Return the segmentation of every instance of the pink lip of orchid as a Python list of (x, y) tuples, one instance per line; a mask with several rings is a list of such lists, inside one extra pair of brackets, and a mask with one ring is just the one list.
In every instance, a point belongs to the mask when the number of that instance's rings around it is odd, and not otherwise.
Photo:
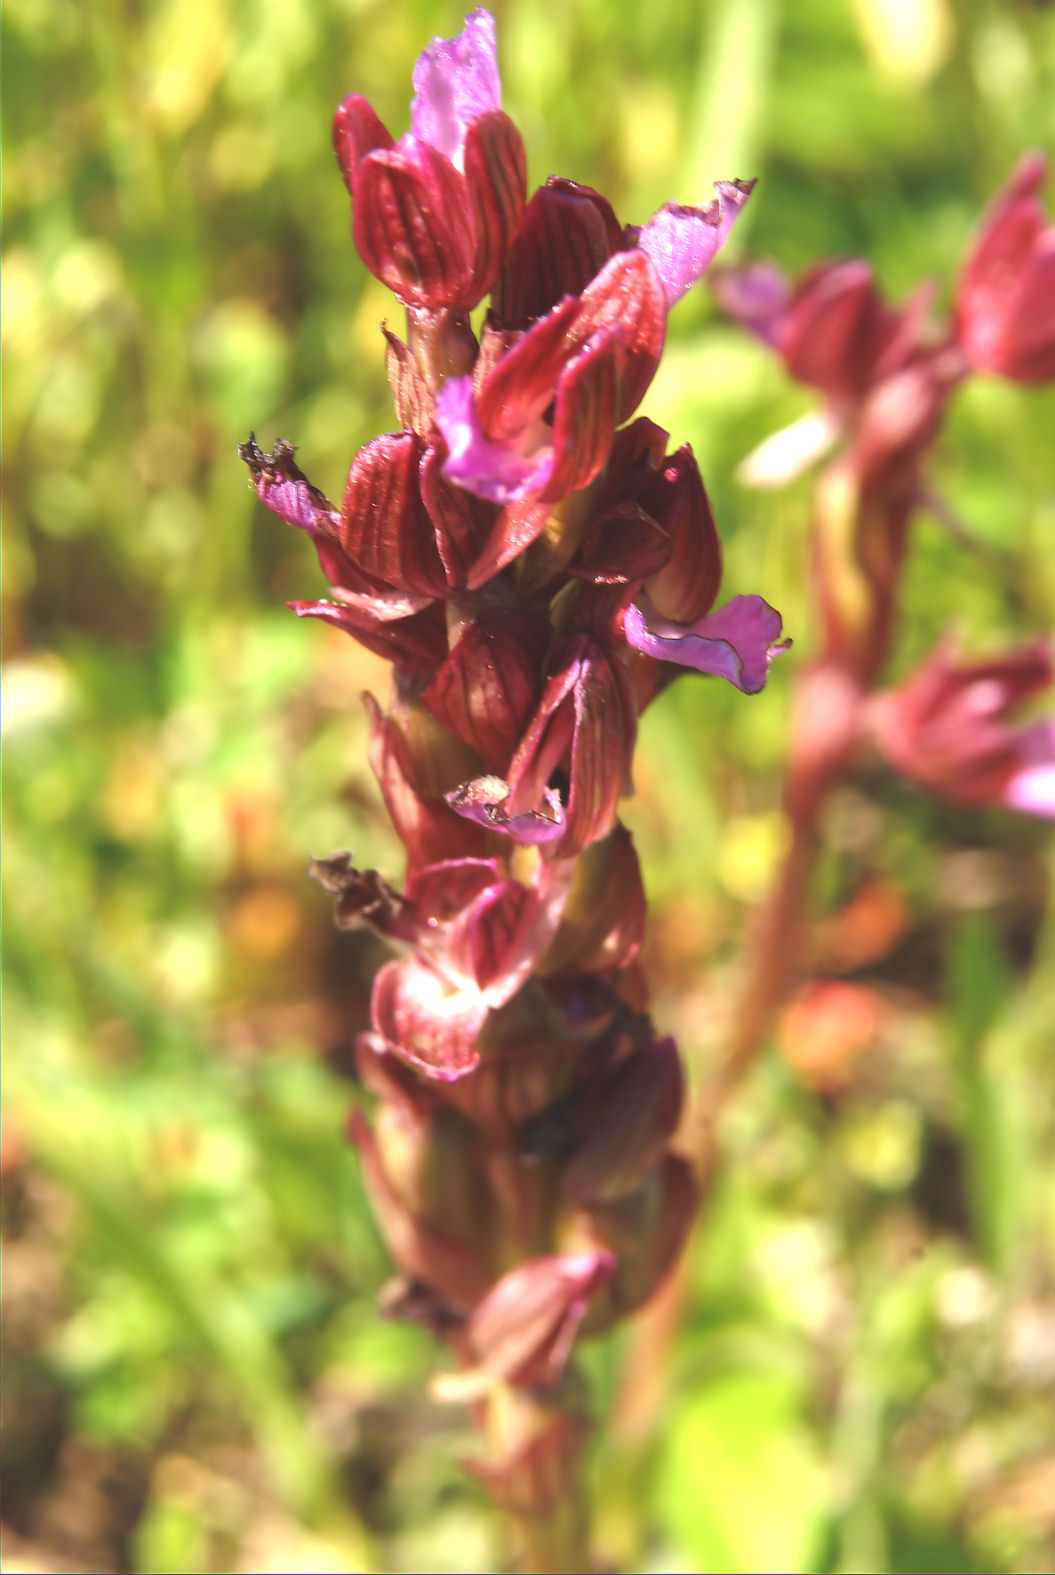
[(1039, 640), (986, 661), (959, 663), (953, 642), (945, 640), (901, 686), (873, 700), (870, 712), (872, 732), (879, 750), (901, 773), (948, 800), (970, 805), (998, 804), (1045, 818), (1055, 818), (1055, 720), (1013, 725), (1007, 716), (1019, 703), (1050, 686), (1054, 674), (1050, 643)]
[(757, 694), (765, 685), (770, 662), (790, 646), (791, 640), (778, 641), (782, 626), (781, 615), (759, 596), (737, 596), (719, 610), (684, 626), (654, 615), (647, 615), (637, 603), (627, 607), (622, 624), (630, 647), (654, 658), (724, 678), (746, 694)]

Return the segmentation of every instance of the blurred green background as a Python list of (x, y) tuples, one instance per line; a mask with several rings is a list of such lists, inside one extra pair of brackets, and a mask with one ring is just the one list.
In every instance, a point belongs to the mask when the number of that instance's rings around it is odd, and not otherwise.
[[(426, 1399), (435, 1354), (421, 1332), (380, 1323), (372, 1302), (389, 1269), (341, 1131), (351, 1098), (350, 1053), (378, 953), (332, 928), (328, 901), (304, 876), (308, 858), (343, 846), (395, 878), (400, 858), (365, 763), (360, 691), (385, 688), (382, 666), (331, 629), (296, 623), (282, 603), (321, 592), (310, 544), (259, 508), (234, 449), (249, 431), (294, 439), (311, 478), (333, 494), (359, 444), (391, 425), (378, 323), (398, 313), (352, 252), (346, 197), (329, 149), (329, 113), (346, 91), (363, 90), (397, 134), (406, 126), (411, 63), (429, 37), (458, 31), (460, 6), (363, 0), (11, 0), (5, 6), (4, 504), (6, 1051), (2, 1202), (5, 1240), (5, 1569), (154, 1572), (489, 1568), (504, 1556), (490, 1511), (457, 1466), (473, 1441), (464, 1413)], [(599, 1411), (615, 1418), (597, 1455), (597, 1548), (610, 1567), (646, 1570), (1051, 1570), (1055, 1556), (1055, 1162), (1051, 1038), (1055, 999), (1047, 842), (1036, 824), (936, 806), (874, 766), (832, 802), (816, 885), (818, 970), (854, 988), (826, 1007), (804, 996), (729, 1117), (725, 1174), (690, 1256), (680, 1325), (587, 1354)], [(643, 221), (664, 199), (701, 200), (714, 177), (760, 176), (735, 245), (796, 270), (825, 254), (866, 253), (895, 297), (932, 275), (944, 299), (977, 214), (1025, 145), (1055, 146), (1055, 23), (1050, 5), (969, 0), (497, 0), (505, 102), (524, 132), (533, 184), (558, 171), (604, 189), (625, 221)], [(677, 1031), (695, 1068), (717, 1052), (737, 936), (780, 851), (779, 780), (790, 674), (812, 647), (801, 578), (809, 480), (773, 496), (748, 493), (734, 471), (753, 443), (810, 406), (763, 350), (720, 321), (703, 287), (675, 311), (667, 359), (643, 409), (698, 452), (727, 545), (727, 592), (759, 591), (781, 608), (796, 645), (759, 699), (686, 678), (645, 718), (631, 821), (654, 902), (649, 958), (659, 1024)], [(953, 620), (976, 647), (1050, 628), (1055, 594), (1054, 397), (979, 380), (959, 396), (936, 457), (937, 483), (972, 534), (968, 546), (921, 518), (909, 566), (900, 671)]]

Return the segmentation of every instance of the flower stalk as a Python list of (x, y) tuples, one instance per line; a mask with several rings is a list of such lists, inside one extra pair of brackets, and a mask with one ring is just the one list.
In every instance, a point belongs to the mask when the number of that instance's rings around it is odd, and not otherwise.
[(726, 312), (773, 347), (791, 376), (823, 394), (824, 408), (762, 444), (742, 467), (743, 478), (756, 485), (779, 485), (835, 448), (814, 486), (808, 581), (820, 638), (817, 654), (797, 678), (784, 796), (790, 845), (756, 921), (724, 1059), (700, 1097), (693, 1121), (702, 1169), (713, 1167), (719, 1114), (765, 1043), (775, 1015), (795, 985), (805, 962), (809, 885), (823, 804), (867, 744), (907, 778), (956, 803), (1003, 806), (1055, 818), (1055, 723), (1009, 724), (1007, 711), (1052, 684), (1051, 642), (1040, 640), (980, 663), (958, 665), (948, 638), (907, 682), (888, 692), (879, 688), (894, 645), (902, 571), (914, 516), (936, 504), (928, 469), (948, 404), (965, 378), (991, 373), (1025, 385), (1055, 380), (1055, 228), (1048, 223), (1036, 195), (1047, 172), (1043, 157), (1027, 153), (994, 204), (957, 282), (951, 320), (939, 325), (930, 318), (931, 289), (925, 286), (900, 310), (884, 303), (863, 260), (821, 263), (794, 287), (769, 265), (752, 264), (717, 275), (714, 287)]
[[(630, 782), (638, 714), (686, 667), (757, 693), (782, 642), (780, 617), (759, 595), (738, 596), (714, 611), (722, 575), (719, 537), (693, 453), (637, 411), (661, 360), (669, 309), (708, 269), (751, 191), (751, 182), (720, 181), (705, 207), (666, 206), (642, 227), (622, 226), (600, 193), (557, 177), (527, 198), (523, 142), (501, 105), (493, 19), (477, 9), (455, 40), (433, 40), (416, 64), (410, 132), (394, 140), (363, 97), (348, 97), (335, 114), (334, 147), (352, 201), (354, 242), (362, 260), (406, 309), (406, 338), (383, 329), (398, 430), (371, 440), (353, 461), (339, 506), (306, 478), (285, 441), (265, 453), (252, 438), (241, 449), (263, 504), (311, 538), (332, 594), (292, 609), (340, 628), (393, 665), (392, 693), (383, 706), (369, 696), (371, 766), (407, 858), (402, 889), (341, 853), (314, 862), (313, 873), (334, 896), (339, 926), (371, 926), (392, 948), (372, 987), (371, 1028), (356, 1046), (360, 1080), (375, 1102), (372, 1119), (357, 1109), (348, 1131), (399, 1276), (382, 1293), (385, 1313), (419, 1321), (449, 1348), (453, 1366), (435, 1382), (438, 1396), (471, 1406), (484, 1444), (470, 1469), (507, 1513), (525, 1570), (590, 1569), (582, 1467), (590, 1420), (574, 1347), (642, 1308), (672, 1271), (694, 1217), (698, 1190), (690, 1164), (671, 1146), (685, 1095), (676, 1045), (653, 1029), (640, 957), (646, 907), (637, 855), (617, 811)], [(491, 297), (477, 332), (469, 314)]]

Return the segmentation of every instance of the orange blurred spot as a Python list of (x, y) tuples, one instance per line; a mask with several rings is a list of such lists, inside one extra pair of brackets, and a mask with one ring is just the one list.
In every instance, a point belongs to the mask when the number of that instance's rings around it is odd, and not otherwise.
[(0, 1179), (5, 1179), (16, 1174), (22, 1167), (30, 1155), (20, 1127), (13, 1116), (5, 1114), (0, 1122)]
[(837, 972), (850, 971), (875, 962), (887, 955), (905, 935), (911, 919), (908, 903), (902, 892), (887, 879), (878, 876), (864, 881), (843, 909), (818, 925), (816, 932), (816, 953), (818, 967)]
[(835, 980), (814, 980), (803, 987), (781, 1016), (778, 1028), (778, 1042), (785, 1058), (802, 1085), (820, 1092), (835, 1092), (851, 1082), (855, 1065), (862, 1053), (873, 1046), (886, 1020), (887, 1004), (877, 992), (865, 986)]
[(236, 869), (247, 872), (265, 870), (272, 858), (276, 839), (276, 809), (273, 799), (269, 795), (238, 787), (227, 796), (226, 809), (233, 847), (233, 863)]
[(283, 887), (269, 883), (258, 883), (243, 895), (232, 910), (228, 923), (233, 946), (244, 955), (256, 959), (271, 959), (285, 952), (292, 942), (300, 926), (301, 916), (298, 904)]

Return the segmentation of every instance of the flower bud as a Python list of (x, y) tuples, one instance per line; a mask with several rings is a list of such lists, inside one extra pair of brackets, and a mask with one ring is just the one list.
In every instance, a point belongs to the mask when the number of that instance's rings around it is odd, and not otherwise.
[(371, 723), (369, 759), (394, 827), (407, 852), (409, 870), (453, 858), (481, 857), (487, 853), (487, 838), (480, 829), (453, 812), (437, 789), (472, 765), (464, 746), (430, 717), (423, 707), (408, 703), (386, 716), (371, 695), (364, 696)]
[[(628, 674), (617, 658), (608, 658), (596, 642), (586, 635), (566, 639), (554, 649), (554, 666), (537, 707), (511, 763), (507, 784), (495, 778), (478, 779), (447, 798), (460, 815), (508, 833), (518, 842), (552, 842), (555, 855), (566, 858), (606, 835), (613, 825), (619, 796), (628, 789), (628, 773), (636, 731), (635, 701)], [(561, 805), (551, 781), (555, 772), (567, 782), (566, 804)]]
[(581, 1114), (586, 1132), (563, 1178), (563, 1192), (573, 1203), (611, 1202), (635, 1192), (660, 1159), (679, 1122), (685, 1083), (675, 1041), (668, 1037), (636, 1049), (616, 1071), (609, 1084), (589, 1101)]
[(525, 1388), (552, 1388), (559, 1382), (579, 1327), (594, 1296), (608, 1283), (615, 1267), (615, 1258), (609, 1251), (597, 1251), (538, 1258), (523, 1263), (502, 1277), (474, 1310), (466, 1329), (470, 1349), (487, 1373)]
[(478, 619), (466, 626), (421, 700), (441, 723), (479, 755), (489, 773), (501, 773), (507, 769), (514, 749), (538, 696), (541, 669), (549, 626), (525, 613), (495, 609), (481, 613)]
[(626, 968), (638, 956), (644, 935), (646, 904), (639, 863), (630, 833), (618, 823), (610, 835), (583, 850), (575, 862), (574, 873), (558, 932), (537, 966), (539, 973), (605, 973)]
[(408, 1275), (435, 1288), (454, 1309), (468, 1309), (484, 1293), (490, 1278), (489, 1268), (475, 1247), (429, 1228), (406, 1206), (390, 1183), (380, 1159), (375, 1141), (361, 1112), (354, 1112), (349, 1125), (349, 1136), (359, 1150), (367, 1189), (390, 1251), (395, 1259)]
[(478, 1136), (456, 1111), (438, 1105), (429, 1110), (400, 1101), (384, 1101), (377, 1110), (373, 1128), (377, 1157), (392, 1191), (423, 1224), (479, 1251), (487, 1232), (488, 1193), (483, 1183), (482, 1157)]
[(623, 232), (609, 203), (595, 191), (565, 178), (553, 176), (529, 200), (518, 232), (493, 295), (492, 308), (496, 321), (506, 328), (525, 329), (545, 315), (566, 296), (578, 296), (615, 252), (625, 247)]
[(493, 19), (480, 9), (467, 18), (464, 31), (453, 40), (434, 40), (415, 65), (411, 131), (395, 143), (366, 101), (354, 94), (341, 104), (334, 119), (334, 145), (353, 203), (353, 235), (365, 265), (409, 307), (432, 311), (448, 308), (471, 309), (492, 286), (519, 222), (526, 194), (525, 154), (519, 132), (501, 109)]
[(709, 612), (718, 594), (722, 576), (722, 554), (713, 513), (691, 448), (686, 445), (667, 458), (643, 494), (641, 502), (670, 538), (671, 547), (666, 563), (646, 580), (649, 599), (657, 614), (677, 624), (691, 624)]
[(654, 1294), (674, 1266), (690, 1233), (698, 1202), (698, 1191), (691, 1167), (682, 1157), (668, 1152), (660, 1166), (649, 1173), (639, 1191), (605, 1205), (590, 1205), (587, 1214), (593, 1236), (617, 1255), (617, 1267), (606, 1298), (600, 1299), (589, 1317), (588, 1332), (593, 1333), (634, 1312)]

